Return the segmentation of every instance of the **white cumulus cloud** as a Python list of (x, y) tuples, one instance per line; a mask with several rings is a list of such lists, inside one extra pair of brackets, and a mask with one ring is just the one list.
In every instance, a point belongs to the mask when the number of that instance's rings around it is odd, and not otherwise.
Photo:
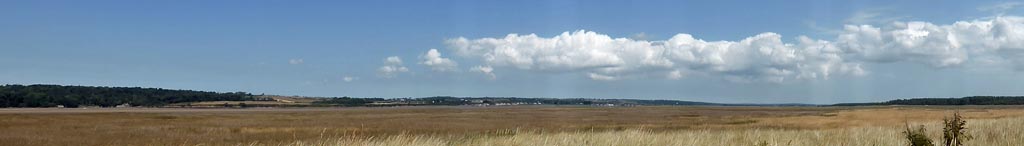
[[(737, 82), (781, 82), (793, 80), (827, 79), (832, 76), (841, 75), (858, 76), (868, 74), (865, 65), (896, 62), (911, 62), (938, 68), (953, 68), (976, 62), (990, 64), (996, 62), (1009, 65), (1018, 70), (1024, 70), (1024, 17), (1001, 15), (974, 20), (959, 21), (952, 24), (937, 24), (920, 21), (901, 22), (891, 20), (878, 26), (865, 24), (847, 25), (832, 39), (815, 39), (800, 35), (792, 39), (783, 39), (782, 35), (770, 32), (766, 32), (738, 40), (707, 41), (682, 32), (666, 40), (645, 40), (629, 38), (617, 38), (591, 31), (579, 30), (545, 38), (534, 34), (509, 34), (503, 37), (489, 38), (454, 38), (446, 41), (448, 48), (458, 56), (483, 64), (470, 70), (493, 75), (492, 68), (505, 68), (532, 71), (536, 73), (577, 73), (594, 80), (617, 80), (636, 77), (662, 77), (666, 79), (678, 79), (692, 75), (707, 75)], [(426, 61), (445, 62), (438, 52), (434, 57), (426, 56)]]
[(457, 66), (457, 63), (448, 58), (442, 58), (440, 52), (436, 49), (430, 49), (428, 52), (420, 57), (424, 60), (423, 61), (419, 63), (428, 67), (435, 71), (443, 72), (448, 71), (452, 71), (456, 70)]
[(868, 61), (888, 62), (897, 61), (912, 61), (924, 63), (937, 67), (946, 67), (960, 64), (964, 62), (968, 59), (967, 52), (961, 46), (955, 34), (948, 27), (940, 26), (924, 22), (897, 22), (889, 28), (884, 29), (866, 25), (855, 26), (851, 25), (846, 26), (844, 32), (837, 38), (837, 45), (849, 53)]
[(970, 62), (972, 59), (987, 62), (993, 57), (998, 60), (1002, 60), (1019, 70), (1024, 68), (1024, 51), (1024, 18), (1015, 16), (999, 16), (988, 19), (965, 21), (959, 21), (952, 24), (942, 25), (919, 21), (905, 22), (894, 22), (891, 26), (879, 27), (864, 25), (856, 26), (848, 25), (845, 30), (837, 39), (837, 46), (843, 49), (848, 55), (864, 61), (881, 62), (907, 61), (923, 63), (936, 67), (945, 67), (958, 66)]
[(378, 70), (378, 75), (382, 77), (389, 78), (397, 77), (398, 73), (404, 72), (408, 72), (409, 70), (407, 67), (403, 66), (402, 60), (397, 56), (391, 56), (384, 59), (384, 66), (379, 67)]
[(565, 32), (560, 35), (549, 38), (540, 37), (534, 34), (524, 35), (510, 34), (503, 38), (487, 38), (475, 39), (459, 38), (447, 40), (448, 45), (460, 56), (479, 59), (486, 64), (496, 66), (506, 66), (518, 69), (548, 72), (585, 72), (588, 77), (595, 80), (616, 80), (618, 76), (649, 72), (667, 72), (666, 78), (675, 79), (682, 77), (681, 72), (672, 72), (679, 70), (726, 76), (730, 78), (749, 80), (780, 81), (798, 78), (825, 78), (832, 74), (862, 74), (859, 64), (843, 61), (839, 55), (841, 52), (829, 43), (817, 40), (807, 40), (797, 44), (782, 43), (780, 34), (765, 33), (738, 41), (706, 41), (695, 38), (688, 34), (679, 34), (667, 40), (657, 41), (647, 41), (624, 38), (616, 38), (590, 31), (579, 30), (574, 32)]

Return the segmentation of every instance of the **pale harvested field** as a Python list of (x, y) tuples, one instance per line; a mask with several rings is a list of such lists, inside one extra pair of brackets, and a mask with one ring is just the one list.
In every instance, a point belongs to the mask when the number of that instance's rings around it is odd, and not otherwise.
[[(398, 107), (376, 108), (298, 108), (282, 109), (266, 108), (242, 109), (0, 109), (0, 145), (281, 145), (564, 145), (737, 145), (752, 145), (756, 142), (784, 145), (859, 145), (899, 143), (898, 131), (904, 122), (931, 124), (930, 132), (939, 132), (935, 123), (954, 111), (962, 112), (978, 133), (976, 144), (998, 145), (1019, 144), (1024, 123), (1024, 107), (1016, 106), (897, 107), (581, 107), (525, 106), (521, 107)], [(1008, 138), (1018, 138), (1016, 143), (997, 143)]]

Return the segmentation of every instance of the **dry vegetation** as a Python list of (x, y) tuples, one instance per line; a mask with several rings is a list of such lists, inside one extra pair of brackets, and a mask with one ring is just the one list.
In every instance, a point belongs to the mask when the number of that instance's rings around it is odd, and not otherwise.
[[(900, 135), (901, 127), (881, 126), (883, 127), (858, 127), (827, 129), (735, 129), (731, 130), (711, 129), (669, 131), (657, 132), (645, 129), (634, 129), (618, 131), (603, 131), (595, 132), (587, 131), (548, 133), (526, 132), (503, 135), (494, 135), (462, 137), (452, 137), (421, 135), (400, 135), (375, 138), (327, 138), (314, 141), (302, 141), (290, 143), (284, 145), (410, 145), (436, 146), (449, 145), (531, 145), (535, 146), (558, 145), (596, 145), (600, 146), (637, 145), (748, 145), (817, 146), (840, 146), (844, 145), (863, 146), (869, 146), (882, 145), (887, 146), (906, 145), (906, 141)], [(967, 125), (974, 128), (967, 132), (979, 135), (976, 139), (965, 142), (964, 145), (994, 146), (1012, 146), (1024, 144), (1024, 118), (1010, 118), (1008, 119), (984, 119)], [(936, 138), (941, 136), (941, 130), (933, 130), (926, 133), (936, 141), (940, 140)], [(941, 124), (936, 122), (927, 122), (925, 126), (929, 129), (942, 129)], [(266, 143), (251, 143), (257, 145)]]
[(900, 134), (904, 121), (926, 124), (933, 139), (941, 136), (939, 126), (943, 117), (954, 111), (960, 111), (968, 120), (968, 131), (977, 137), (966, 145), (1018, 145), (1024, 143), (1023, 131), (1009, 129), (1024, 129), (1024, 109), (1015, 106), (941, 107), (678, 107), (575, 107), (531, 106), (527, 107), (401, 107), (379, 108), (205, 109), (0, 109), (0, 145), (274, 145), (754, 145), (762, 142), (771, 145), (898, 145), (904, 143)]

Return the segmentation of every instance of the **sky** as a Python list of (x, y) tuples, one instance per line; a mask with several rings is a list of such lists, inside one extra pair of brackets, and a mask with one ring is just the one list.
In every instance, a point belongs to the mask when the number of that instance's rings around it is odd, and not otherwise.
[(338, 97), (342, 96), (391, 98), (439, 96), (491, 96), (512, 97), (666, 99), (728, 103), (818, 103), (869, 102), (918, 97), (956, 97), (978, 95), (1024, 95), (1024, 42), (1024, 2), (1002, 1), (939, 1), (923, 0), (901, 1), (820, 1), (814, 0), (768, 1), (471, 1), (275, 1), (269, 0), (245, 1), (15, 0), (0, 1), (0, 84), (43, 84), (147, 87), (283, 95)]

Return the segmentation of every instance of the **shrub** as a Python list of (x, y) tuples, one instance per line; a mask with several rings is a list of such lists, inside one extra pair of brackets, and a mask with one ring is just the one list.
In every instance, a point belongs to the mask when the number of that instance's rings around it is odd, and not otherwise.
[[(958, 112), (954, 113), (952, 117), (944, 118), (943, 121), (943, 141), (945, 146), (962, 146), (964, 142), (974, 138), (965, 132), (966, 121), (964, 121), (962, 115), (961, 117)], [(930, 139), (926, 135), (925, 129), (922, 125), (915, 129), (917, 130), (912, 130), (908, 125), (906, 129), (903, 133), (905, 137), (908, 141), (911, 146), (932, 146), (934, 145)]]
[(915, 129), (917, 130), (912, 130), (908, 125), (906, 129), (903, 133), (904, 133), (905, 138), (909, 141), (910, 146), (934, 146), (934, 145), (931, 140), (926, 136), (926, 132), (924, 126), (917, 126), (919, 127)]
[(966, 133), (965, 128), (966, 123), (963, 119), (958, 113), (954, 113), (953, 117), (948, 118), (944, 118), (943, 139), (946, 146), (961, 146), (963, 142), (972, 139), (973, 137)]

